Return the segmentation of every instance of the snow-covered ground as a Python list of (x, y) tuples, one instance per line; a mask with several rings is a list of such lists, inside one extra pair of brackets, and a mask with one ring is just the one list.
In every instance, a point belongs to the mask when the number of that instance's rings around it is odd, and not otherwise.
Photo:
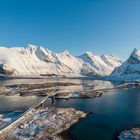
[(140, 128), (131, 128), (133, 129), (126, 130), (121, 132), (118, 137), (119, 140), (140, 140)]
[(77, 122), (80, 118), (82, 118), (86, 117), (87, 114), (81, 111), (76, 110), (72, 108), (66, 108), (68, 109), (49, 107), (48, 109), (48, 107), (44, 109), (36, 109), (34, 110), (9, 130), (8, 131), (10, 132), (3, 134), (0, 138), (0, 139), (11, 140), (14, 136), (15, 140), (16, 138), (20, 140), (52, 140), (50, 139), (57, 140), (61, 140), (60, 136), (59, 135), (61, 132), (67, 129), (73, 124)]
[(82, 55), (78, 57), (72, 55), (67, 51), (62, 52), (64, 53), (56, 53), (52, 52), (46, 48), (39, 46), (32, 45), (28, 45), (28, 47), (26, 48), (18, 47), (8, 48), (4, 47), (0, 47), (0, 74), (8, 76), (19, 77), (29, 77), (50, 76), (76, 76), (76, 77), (84, 75), (85, 76), (89, 75), (96, 76), (100, 76), (107, 75), (111, 73), (115, 67), (119, 66), (122, 62), (117, 58), (115, 56), (109, 55), (98, 56), (94, 55), (90, 52), (86, 52)]

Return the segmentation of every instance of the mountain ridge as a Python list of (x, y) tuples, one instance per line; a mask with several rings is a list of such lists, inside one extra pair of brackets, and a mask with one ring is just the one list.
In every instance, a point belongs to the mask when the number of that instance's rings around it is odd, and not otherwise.
[(107, 75), (111, 73), (115, 67), (120, 66), (122, 63), (120, 59), (111, 55), (107, 55), (97, 56), (93, 54), (90, 52), (86, 52), (80, 56), (74, 56), (67, 51), (67, 50), (61, 53), (55, 53), (44, 47), (30, 44), (25, 48), (21, 47), (11, 47), (13, 48), (0, 47), (0, 74), (2, 75), (16, 77), (20, 76), (23, 77), (34, 77), (43, 75), (47, 75), (68, 76), (102, 76)]

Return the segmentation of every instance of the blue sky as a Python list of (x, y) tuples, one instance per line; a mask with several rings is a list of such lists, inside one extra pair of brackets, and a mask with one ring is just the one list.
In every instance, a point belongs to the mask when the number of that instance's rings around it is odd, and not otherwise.
[(44, 46), (56, 52), (60, 52), (65, 50), (69, 50), (73, 55), (79, 55), (85, 51), (90, 51), (96, 54), (109, 54), (111, 53), (123, 59), (126, 59), (134, 48), (140, 49), (140, 0), (0, 0), (0, 46), (26, 46), (30, 43)]

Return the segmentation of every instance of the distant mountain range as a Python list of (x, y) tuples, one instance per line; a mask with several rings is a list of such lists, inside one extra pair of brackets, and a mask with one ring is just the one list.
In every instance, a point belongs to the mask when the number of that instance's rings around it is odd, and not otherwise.
[[(82, 55), (77, 57), (72, 55), (67, 51), (65, 51), (61, 53), (55, 53), (51, 51), (46, 48), (39, 46), (31, 45), (31, 44), (27, 46), (29, 47), (24, 48), (18, 47), (8, 48), (4, 47), (0, 47), (0, 73), (2, 76), (19, 77), (32, 77), (53, 76), (72, 76), (76, 77), (83, 76), (105, 76), (110, 74), (113, 76), (121, 75), (121, 73), (120, 72), (123, 66), (126, 70), (126, 65), (129, 65), (127, 64), (122, 64), (122, 61), (116, 57), (112, 55), (107, 55), (97, 56), (93, 54), (90, 52), (86, 52)], [(136, 59), (131, 60), (130, 58), (128, 61), (132, 61), (133, 64), (135, 60)], [(118, 68), (115, 67), (121, 66)], [(134, 58), (136, 57), (135, 55)], [(131, 62), (126, 62), (129, 63)]]
[(31, 44), (26, 47), (27, 48), (18, 47), (8, 48), (4, 47), (0, 47), (0, 74), (1, 76), (12, 77), (39, 77), (50, 76), (75, 77), (88, 76), (103, 77), (115, 80), (140, 80), (140, 50), (134, 49), (129, 58), (128, 58), (123, 64), (121, 60), (116, 57), (112, 55), (107, 55), (97, 56), (93, 54), (90, 52), (86, 52), (80, 56), (75, 56), (71, 55), (68, 51), (65, 51), (61, 53), (55, 53), (51, 51), (46, 48), (39, 46), (31, 45)]

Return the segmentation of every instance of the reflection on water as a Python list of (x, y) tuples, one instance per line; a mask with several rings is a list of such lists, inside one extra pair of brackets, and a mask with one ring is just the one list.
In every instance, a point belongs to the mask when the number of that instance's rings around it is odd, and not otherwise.
[(21, 96), (10, 96), (0, 95), (0, 112), (4, 112), (15, 111), (20, 110), (24, 111), (26, 110), (32, 105), (40, 99), (40, 97), (34, 96), (23, 97)]
[[(83, 120), (77, 125), (69, 132), (70, 136), (75, 140), (111, 140), (114, 133), (119, 129), (127, 125), (134, 124), (140, 124), (140, 89), (138, 88), (136, 89), (116, 89), (104, 92), (102, 96), (97, 98), (83, 99), (58, 100), (54, 100), (54, 106), (61, 107), (73, 107), (82, 110), (86, 112), (92, 112), (95, 113), (90, 115), (85, 119)], [(24, 79), (4, 80), (0, 81), (0, 86), (10, 85), (17, 84), (32, 84), (51, 83), (60, 82), (75, 83), (75, 85), (61, 86), (55, 86), (49, 87), (55, 90), (60, 88), (60, 92), (73, 92), (88, 91), (98, 89), (110, 88), (114, 86), (114, 83), (107, 81), (88, 80), (72, 79), (60, 79), (56, 78), (54, 79)], [(33, 104), (41, 97), (33, 96), (28, 96), (24, 97), (18, 96), (8, 96), (0, 95), (0, 112), (12, 111), (15, 110), (26, 110)], [(51, 98), (45, 104), (47, 105), (52, 105)]]
[[(19, 79), (1, 80), (0, 82), (0, 86), (4, 86), (18, 84), (37, 84), (48, 83), (52, 83), (52, 84), (57, 82), (64, 83), (73, 83), (76, 85), (60, 86), (54, 86), (50, 87), (50, 89), (54, 89), (54, 93), (58, 88), (60, 93), (63, 92), (75, 92), (86, 91), (96, 89), (104, 88), (109, 87), (113, 87), (113, 85), (112, 83), (108, 81), (90, 80), (72, 79), (54, 78), (52, 79)], [(19, 96), (8, 96), (0, 95), (0, 112), (3, 111), (20, 110), (25, 110), (27, 109), (38, 100), (39, 100), (40, 97), (34, 96), (23, 97)], [(49, 90), (49, 87), (48, 88)]]
[[(4, 125), (0, 125), (0, 129), (1, 129), (10, 123), (15, 120), (23, 113), (27, 110), (40, 99), (40, 97), (34, 96), (27, 96), (29, 97), (25, 96), (27, 97), (17, 96), (19, 95), (10, 96), (0, 95), (0, 114), (3, 114), (3, 118), (2, 119), (4, 123), (2, 124)], [(6, 122), (3, 120), (7, 118), (9, 121), (7, 122), (6, 120)]]
[(60, 107), (72, 107), (88, 112), (92, 112), (95, 114), (90, 115), (85, 119), (80, 122), (79, 124), (72, 128), (72, 129), (69, 133), (69, 134), (73, 140), (112, 140), (113, 134), (120, 129), (129, 125), (131, 125), (140, 124), (140, 88), (136, 88), (138, 89), (126, 89), (128, 90), (118, 89), (112, 90), (108, 92), (105, 92), (102, 96), (98, 98), (84, 99), (80, 99), (60, 100), (55, 100), (55, 106)]
[[(39, 84), (48, 83), (52, 83), (52, 86), (46, 88), (53, 92), (60, 90), (58, 91), (60, 92), (66, 92), (64, 93), (71, 92), (77, 92), (88, 91), (92, 90), (101, 89), (110, 88), (114, 86), (114, 83), (112, 83), (109, 81), (94, 80), (90, 80), (74, 79), (66, 79), (59, 78), (55, 78), (51, 79), (17, 79), (5, 80), (1, 80), (0, 82), (0, 86), (12, 85), (17, 84)], [(53, 83), (57, 83), (55, 82), (62, 83), (73, 83), (72, 85), (62, 86), (63, 85), (59, 86), (54, 85), (53, 87)]]

